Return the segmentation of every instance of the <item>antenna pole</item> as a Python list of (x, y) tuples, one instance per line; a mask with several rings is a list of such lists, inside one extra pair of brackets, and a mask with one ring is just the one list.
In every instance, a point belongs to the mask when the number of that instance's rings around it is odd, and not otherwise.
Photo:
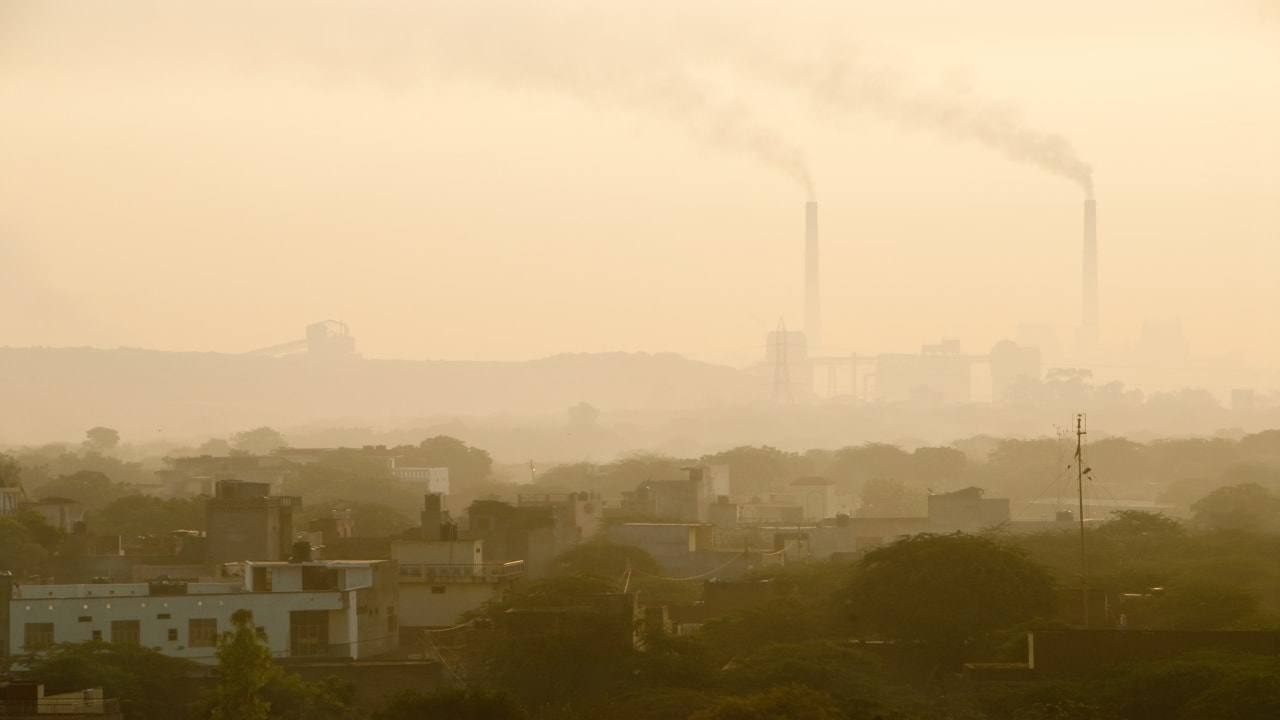
[(1083, 479), (1084, 475), (1083, 438), (1087, 433), (1084, 413), (1078, 413), (1075, 417), (1077, 444), (1075, 459), (1077, 470), (1078, 494), (1079, 530), (1080, 540), (1081, 586), (1083, 617), (1084, 629), (1090, 628), (1089, 615), (1089, 603), (1086, 568), (1085, 547), (1085, 519), (1083, 499)]

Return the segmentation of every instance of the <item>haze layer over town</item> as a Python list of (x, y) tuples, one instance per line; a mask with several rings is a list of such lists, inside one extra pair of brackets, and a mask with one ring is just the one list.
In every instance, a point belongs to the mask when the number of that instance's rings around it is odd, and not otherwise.
[[(123, 717), (332, 717), (729, 718), (747, 710), (800, 717), (1144, 718), (1269, 716), (1274, 682), (1221, 699), (1214, 688), (1277, 676), (1280, 576), (1265, 564), (1280, 529), (1280, 284), (1280, 4), (1273, 0), (1066, 0), (732, 1), (117, 0), (109, 3), (0, 0), (0, 603), (1, 714), (90, 712)], [(1176, 679), (1184, 662), (1203, 683), (1158, 706), (1135, 706), (1146, 670)], [(172, 614), (112, 615), (117, 597), (184, 595)], [(922, 595), (963, 621), (953, 628), (894, 613)], [(78, 661), (142, 669), (157, 685), (76, 670)], [(1080, 659), (1102, 654), (1121, 663), (1104, 693)], [(1063, 695), (1005, 689), (1028, 679), (1062, 681)], [(792, 677), (787, 660), (840, 672)], [(917, 586), (911, 567), (953, 568)], [(1241, 653), (1246, 659), (1185, 659), (1200, 651)], [(328, 680), (319, 658), (351, 662)]]

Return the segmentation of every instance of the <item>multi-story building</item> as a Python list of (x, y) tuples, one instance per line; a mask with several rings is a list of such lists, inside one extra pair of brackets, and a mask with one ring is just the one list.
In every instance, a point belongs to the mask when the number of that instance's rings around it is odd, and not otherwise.
[(401, 606), (401, 624), (405, 627), (442, 627), (454, 624), (460, 615), (490, 602), (502, 602), (525, 571), (524, 560), (485, 561), (484, 540), (479, 538), (458, 540), (456, 528), (443, 506), (443, 496), (427, 493), (421, 515), (421, 537), (412, 539), (395, 540), (391, 544), (391, 555), (398, 562)]
[(361, 659), (393, 652), (399, 647), (399, 601), (396, 564), (390, 560), (354, 561), (248, 562), (243, 565), (243, 579), (229, 582), (189, 582), (173, 581), (64, 585), (16, 585), (10, 576), (0, 576), (0, 596), (7, 612), (0, 650), (10, 654), (41, 651), (57, 643), (100, 640), (155, 648), (163, 654), (213, 664), (219, 635), (232, 629), (231, 615), (242, 608), (252, 611), (256, 627), (276, 658), (316, 657)]
[(212, 565), (251, 560), (258, 561), (286, 560), (293, 544), (293, 511), (302, 505), (300, 498), (270, 495), (270, 484), (233, 480), (222, 480), (217, 483), (215, 496), (206, 503), (206, 533), (207, 539), (206, 562)]
[(524, 573), (524, 560), (486, 562), (483, 558), (483, 540), (395, 540), (391, 546), (392, 556), (398, 562), (401, 608), (401, 623), (407, 627), (442, 627), (454, 624), (463, 613), (480, 608), (487, 603), (501, 603)]

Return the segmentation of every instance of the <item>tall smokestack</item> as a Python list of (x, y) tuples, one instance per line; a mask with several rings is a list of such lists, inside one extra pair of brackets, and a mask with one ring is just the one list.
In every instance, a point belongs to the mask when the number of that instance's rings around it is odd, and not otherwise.
[(1096, 347), (1099, 342), (1099, 313), (1096, 220), (1096, 209), (1093, 195), (1091, 191), (1086, 197), (1084, 207), (1083, 279), (1081, 340), (1084, 347), (1089, 348)]
[(810, 200), (806, 204), (805, 263), (805, 323), (804, 327), (809, 356), (821, 354), (822, 340), (819, 280), (819, 267), (817, 213), (817, 202)]

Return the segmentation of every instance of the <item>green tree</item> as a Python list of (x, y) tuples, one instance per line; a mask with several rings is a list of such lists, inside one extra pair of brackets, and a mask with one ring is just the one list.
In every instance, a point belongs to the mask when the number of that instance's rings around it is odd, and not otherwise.
[(428, 694), (407, 691), (394, 694), (388, 697), (386, 706), (373, 714), (373, 720), (424, 720), (435, 718), (455, 720), (523, 720), (528, 717), (524, 709), (506, 691), (474, 687), (459, 688), (444, 688)]
[(989, 537), (957, 533), (949, 535), (924, 534), (905, 538), (867, 552), (859, 562), (847, 592), (850, 607), (861, 629), (894, 639), (924, 641), (938, 648), (944, 660), (959, 661), (968, 642), (988, 633), (1051, 613), (1056, 607), (1053, 584), (1049, 572), (1020, 552)]
[(97, 426), (86, 431), (87, 442), (90, 448), (99, 452), (107, 452), (113, 450), (119, 445), (120, 439), (119, 432), (111, 428), (101, 426)]
[(605, 578), (616, 579), (621, 577), (628, 571), (657, 575), (661, 572), (660, 566), (650, 553), (636, 546), (610, 543), (605, 541), (593, 541), (579, 544), (557, 556), (554, 562), (557, 574), (564, 575), (591, 575)]
[(40, 543), (26, 523), (17, 517), (9, 516), (0, 516), (0, 571), (9, 572), (20, 578), (39, 571), (49, 556), (49, 550)]
[(927, 511), (927, 496), (922, 492), (910, 490), (901, 480), (889, 478), (871, 478), (862, 485), (860, 504), (857, 513), (859, 517), (923, 517)]
[(306, 464), (285, 480), (283, 494), (301, 496), (307, 499), (300, 521), (307, 521), (327, 516), (333, 509), (351, 509), (356, 533), (360, 536), (385, 536), (398, 533), (416, 524), (414, 515), (422, 506), (421, 492), (395, 479), (383, 458), (372, 458), (353, 451), (333, 453), (318, 462)]
[(860, 446), (846, 447), (836, 451), (826, 471), (829, 478), (835, 482), (840, 491), (851, 494), (857, 491), (869, 480), (876, 479), (901, 481), (912, 476), (913, 468), (912, 456), (896, 446), (882, 443), (868, 443)]
[(0, 487), (5, 487), (16, 486), (20, 484), (22, 472), (22, 468), (20, 464), (16, 459), (9, 455), (4, 453), (0, 453)]
[(736, 494), (765, 494), (797, 476), (798, 456), (767, 446), (758, 447), (743, 446), (704, 457), (700, 461), (707, 465), (728, 465), (732, 492)]
[(844, 644), (823, 639), (797, 643), (782, 643), (766, 645), (735, 659), (723, 674), (723, 684), (732, 691), (742, 693), (776, 684), (790, 684), (801, 685), (830, 695), (846, 713), (846, 717), (871, 717), (880, 706), (880, 697), (883, 687), (879, 664), (876, 659)]
[(949, 447), (919, 447), (911, 455), (912, 469), (916, 483), (922, 483), (939, 490), (963, 477), (968, 464), (968, 458), (962, 451)]
[(113, 482), (107, 474), (93, 470), (83, 470), (59, 476), (47, 482), (39, 488), (40, 497), (53, 497), (68, 498), (83, 504), (88, 511), (94, 511), (102, 508), (120, 498), (137, 493), (136, 489), (120, 483)]
[(231, 445), (236, 450), (254, 455), (266, 455), (282, 447), (286, 447), (288, 443), (280, 432), (268, 426), (263, 426), (234, 434), (231, 439)]
[(1255, 483), (1245, 483), (1216, 489), (1192, 505), (1193, 519), (1196, 524), (1210, 530), (1260, 531), (1271, 532), (1280, 530), (1280, 499), (1265, 488)]
[(234, 612), (231, 619), (234, 629), (223, 633), (216, 652), (220, 681), (213, 695), (209, 717), (213, 720), (266, 720), (270, 715), (270, 702), (264, 698), (264, 690), (279, 671), (272, 665), (270, 648), (257, 637), (251, 610), (241, 609)]
[(126, 496), (114, 500), (101, 509), (89, 514), (88, 524), (92, 532), (99, 534), (130, 536), (157, 535), (178, 530), (203, 530), (205, 521), (205, 498), (180, 499), (176, 498), (168, 499), (139, 494)]
[(170, 657), (140, 646), (94, 641), (80, 644), (60, 643), (48, 652), (23, 657), (20, 661), (25, 676), (38, 680), (53, 688), (80, 689), (101, 686), (107, 698), (119, 698), (125, 720), (180, 720), (191, 688), (183, 681), (196, 666), (188, 660)]
[(1111, 518), (1099, 529), (1100, 533), (1124, 537), (1149, 536), (1165, 538), (1183, 536), (1185, 532), (1183, 526), (1176, 520), (1167, 516), (1162, 513), (1132, 510), (1113, 511)]
[[(350, 511), (356, 537), (384, 537), (400, 534), (419, 525), (405, 514), (421, 506), (421, 498), (412, 496), (408, 488), (387, 488), (387, 495), (404, 496), (396, 505), (389, 504), (395, 500), (391, 497), (384, 497), (378, 502), (368, 502), (342, 499), (335, 497), (312, 502), (310, 495), (295, 523), (304, 527), (311, 521), (331, 517), (334, 511), (343, 510)], [(355, 488), (351, 488), (342, 494), (347, 497), (358, 497), (359, 493)]]
[(355, 720), (365, 717), (356, 706), (355, 683), (333, 675), (327, 676), (316, 683), (308, 683), (298, 675), (273, 670), (270, 678), (262, 690), (262, 696), (269, 703), (271, 720)]
[(211, 438), (200, 445), (196, 450), (196, 455), (225, 456), (231, 453), (232, 447), (228, 440), (221, 438)]
[(688, 720), (842, 720), (849, 717), (829, 694), (802, 685), (785, 684), (773, 687), (764, 692), (745, 696), (728, 696), (720, 698), (710, 706), (690, 715)]
[(423, 440), (418, 446), (405, 446), (396, 449), (402, 453), (402, 462), (406, 465), (425, 467), (449, 467), (451, 481), (463, 487), (486, 480), (492, 472), (492, 459), (487, 451), (471, 446), (459, 439), (449, 436), (441, 435)]

